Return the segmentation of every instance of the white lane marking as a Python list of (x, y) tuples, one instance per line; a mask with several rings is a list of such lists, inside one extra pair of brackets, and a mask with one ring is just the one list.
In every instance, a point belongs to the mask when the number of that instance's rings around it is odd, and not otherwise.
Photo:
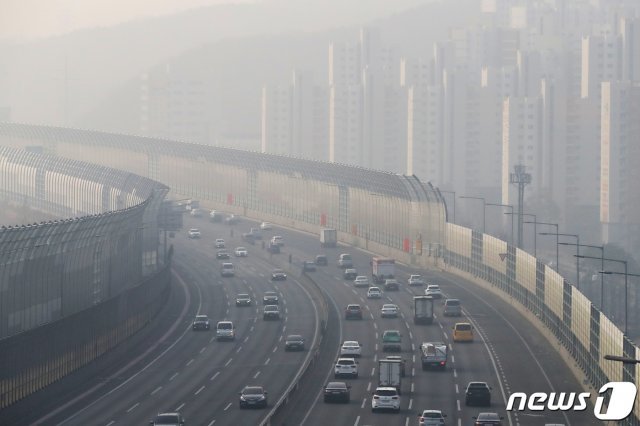
[(375, 338), (376, 340), (380, 337), (379, 336), (378, 332), (375, 332)]
[(459, 392), (459, 387), (457, 383), (455, 385), (455, 393), (458, 394)]
[(374, 317), (373, 313), (370, 313), (371, 319), (374, 319)]
[(412, 408), (413, 399), (411, 398), (409, 401), (408, 409), (411, 410)]
[(409, 417), (406, 417), (405, 422), (405, 426), (408, 426), (409, 424)]
[(360, 416), (357, 416), (357, 417), (354, 423), (354, 426), (358, 426), (360, 420)]
[(410, 327), (407, 321), (405, 321), (406, 328), (409, 329), (410, 329)]
[(243, 346), (239, 346), (236, 351), (236, 353), (239, 353), (241, 351), (242, 347)]
[(205, 386), (204, 385), (202, 386), (196, 391), (194, 395), (198, 395), (201, 391), (205, 389)]
[(413, 381), (411, 384), (411, 393), (414, 393), (415, 387), (414, 388), (415, 384)]
[(375, 347), (375, 351), (378, 351), (378, 345), (376, 342)]
[(443, 332), (445, 339), (447, 339), (448, 341), (449, 337), (448, 335), (447, 332)]
[(204, 347), (200, 350), (200, 354), (202, 354), (206, 349), (206, 347)]
[(454, 378), (457, 378), (457, 371), (455, 368), (453, 371)]
[(174, 373), (169, 379), (169, 381), (171, 381), (176, 377), (177, 377), (179, 373)]
[(371, 376), (374, 376), (375, 372), (375, 367), (373, 367), (371, 372)]
[[(254, 326), (251, 326), (250, 329), (251, 333), (254, 329)], [(254, 320), (255, 322), (255, 319)]]
[(194, 359), (191, 359), (191, 360), (187, 362), (186, 366), (188, 366), (194, 362)]
[(216, 420), (215, 419), (211, 421), (207, 426), (213, 426), (211, 425), (215, 424)]
[(366, 403), (367, 398), (364, 398), (362, 404), (361, 403), (361, 408), (364, 408)]
[(272, 351), (274, 354), (277, 350), (278, 348), (279, 347), (275, 346)]
[(412, 351), (415, 351), (416, 350), (415, 345), (413, 342), (412, 345), (411, 343)]
[(179, 411), (185, 406), (185, 403), (183, 403), (179, 405), (174, 411), (178, 412)]
[(455, 363), (455, 359), (453, 355), (452, 354), (451, 361), (453, 363)]
[(233, 358), (231, 358), (225, 363), (225, 367), (227, 366), (232, 362)]
[(281, 342), (283, 338), (282, 334), (279, 338), (280, 343)]
[(228, 403), (226, 407), (225, 406), (224, 411), (227, 411), (230, 407), (232, 404), (233, 403)]
[(214, 336), (210, 338), (209, 343), (212, 343), (214, 341), (215, 337), (216, 336)]
[(284, 334), (284, 332), (285, 332), (287, 327), (285, 326), (287, 325), (283, 326), (282, 330)]
[(412, 368), (412, 373), (411, 374), (413, 378), (415, 375), (415, 367)]
[(367, 392), (370, 392), (372, 383), (370, 381), (367, 386)]
[(460, 426), (462, 425), (461, 419), (459, 418), (458, 417), (457, 425)]
[(373, 362), (376, 363), (377, 361), (377, 354), (374, 354), (374, 357)]
[(162, 386), (158, 386), (157, 388), (152, 391), (150, 395), (153, 395), (158, 392), (162, 389)]
[(410, 340), (411, 339), (413, 339), (413, 335), (411, 331), (409, 331)]
[(249, 337), (250, 336), (246, 336), (244, 340), (243, 339), (243, 343), (246, 343), (248, 341)]
[(128, 413), (132, 411), (140, 405), (140, 403), (138, 402), (136, 403), (128, 409), (125, 411)]
[(210, 381), (213, 381), (220, 373), (221, 372), (216, 372), (210, 379)]
[(357, 295), (358, 293), (353, 289), (352, 288), (352, 292)]
[(260, 375), (261, 371), (257, 371), (255, 375), (254, 374), (253, 379), (255, 379)]
[(414, 353), (412, 356), (412, 362), (415, 363), (416, 359), (416, 357)]
[(377, 330), (378, 328), (377, 324), (375, 323), (373, 324), (375, 329)]
[(270, 361), (270, 358), (267, 358), (267, 359), (264, 364), (264, 365), (268, 365)]
[(457, 410), (457, 411), (461, 411), (460, 405), (460, 401), (458, 400), (456, 400)]
[(114, 424), (116, 422), (112, 420), (111, 422), (110, 420), (110, 422), (106, 424), (106, 426), (110, 426)]

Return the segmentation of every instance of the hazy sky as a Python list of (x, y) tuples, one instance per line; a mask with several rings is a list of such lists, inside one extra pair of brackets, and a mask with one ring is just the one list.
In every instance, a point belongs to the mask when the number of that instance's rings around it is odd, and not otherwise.
[(199, 6), (228, 3), (254, 3), (262, 0), (0, 0), (0, 39), (10, 39), (14, 40), (26, 38), (43, 37), (60, 34), (83, 28), (101, 26), (109, 26), (137, 18), (167, 14)]

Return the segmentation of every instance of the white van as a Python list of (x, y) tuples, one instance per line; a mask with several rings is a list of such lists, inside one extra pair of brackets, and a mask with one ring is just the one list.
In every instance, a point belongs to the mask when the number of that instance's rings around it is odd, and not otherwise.
[(235, 340), (235, 329), (232, 321), (219, 321), (216, 326), (216, 341), (225, 340)]

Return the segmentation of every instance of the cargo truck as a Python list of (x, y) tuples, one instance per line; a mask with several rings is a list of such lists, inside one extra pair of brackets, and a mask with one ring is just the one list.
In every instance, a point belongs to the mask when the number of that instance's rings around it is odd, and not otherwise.
[(401, 392), (401, 381), (402, 373), (401, 375), (402, 366), (401, 361), (397, 360), (381, 359), (379, 362), (379, 380), (378, 387), (394, 387), (397, 391), (399, 395)]
[(433, 321), (433, 298), (430, 296), (414, 296), (414, 324), (431, 324)]
[(422, 369), (425, 370), (429, 368), (436, 368), (445, 369), (448, 356), (448, 347), (442, 342), (426, 342), (421, 344), (421, 355)]
[(337, 231), (334, 229), (321, 229), (320, 233), (320, 237), (321, 247), (336, 247), (337, 243)]
[(374, 283), (379, 284), (384, 284), (386, 279), (393, 279), (395, 272), (395, 260), (391, 258), (379, 257), (373, 257), (371, 265), (372, 265), (372, 276)]

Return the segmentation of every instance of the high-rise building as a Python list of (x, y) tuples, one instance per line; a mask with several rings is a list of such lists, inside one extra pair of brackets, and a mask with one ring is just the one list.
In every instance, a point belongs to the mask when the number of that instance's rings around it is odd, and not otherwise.
[(633, 252), (640, 248), (640, 192), (637, 187), (640, 180), (640, 143), (640, 119), (640, 85), (626, 82), (603, 82), (602, 87), (601, 132), (601, 156), (600, 217), (603, 241), (607, 243), (612, 242), (621, 244), (628, 250)]

